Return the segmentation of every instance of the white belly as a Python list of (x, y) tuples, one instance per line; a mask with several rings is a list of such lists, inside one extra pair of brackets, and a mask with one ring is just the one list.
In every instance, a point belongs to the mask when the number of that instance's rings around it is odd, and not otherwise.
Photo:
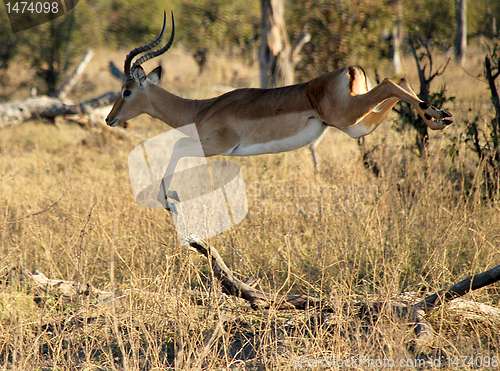
[(265, 143), (261, 143), (249, 145), (241, 143), (223, 155), (242, 156), (247, 156), (265, 154), (277, 153), (289, 151), (297, 149), (312, 143), (318, 138), (319, 138), (327, 127), (323, 122), (314, 118), (308, 119), (308, 125), (300, 132), (290, 137)]

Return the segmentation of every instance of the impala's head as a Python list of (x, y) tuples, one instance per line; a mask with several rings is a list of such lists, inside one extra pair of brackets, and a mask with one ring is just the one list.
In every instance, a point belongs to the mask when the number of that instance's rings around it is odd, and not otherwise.
[(146, 105), (148, 101), (147, 96), (150, 86), (155, 84), (161, 79), (161, 67), (157, 67), (147, 75), (141, 66), (141, 64), (148, 60), (158, 56), (164, 53), (169, 49), (173, 42), (175, 31), (174, 17), (172, 12), (172, 29), (170, 39), (164, 47), (156, 51), (148, 53), (140, 58), (132, 65), (132, 61), (134, 57), (153, 48), (160, 43), (164, 35), (166, 27), (166, 13), (164, 13), (164, 20), (162, 29), (158, 37), (152, 43), (133, 49), (126, 57), (124, 65), (124, 82), (122, 88), (121, 95), (115, 103), (111, 111), (106, 119), (106, 123), (110, 126), (116, 126), (145, 112)]

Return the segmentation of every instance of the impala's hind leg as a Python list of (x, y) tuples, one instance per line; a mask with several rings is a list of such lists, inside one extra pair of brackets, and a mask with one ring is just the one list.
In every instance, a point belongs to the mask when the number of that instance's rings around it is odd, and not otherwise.
[(403, 78), (399, 84), (399, 86), (405, 90), (411, 95), (419, 101), (419, 108), (423, 111), (420, 111), (416, 108), (417, 111), (424, 121), (431, 129), (436, 130), (440, 130), (445, 127), (453, 123), (452, 115), (449, 111), (445, 110), (438, 110), (432, 106), (427, 102), (421, 101), (414, 92), (409, 84), (406, 79)]
[(317, 149), (319, 145), (323, 139), (326, 134), (327, 130), (324, 130), (322, 134), (310, 145), (310, 149), (312, 157), (315, 170), (315, 174), (318, 175), (320, 172), (320, 158)]
[[(341, 129), (353, 138), (357, 138), (368, 134), (375, 130), (384, 120), (395, 105), (401, 99), (394, 97), (386, 100), (374, 109), (358, 122), (355, 124)], [(416, 98), (418, 99), (405, 79), (401, 79), (398, 85)]]
[(356, 124), (340, 129), (353, 138), (357, 138), (368, 134), (375, 130), (383, 121), (387, 116), (391, 110), (394, 106), (399, 100), (398, 98), (389, 98), (369, 113)]
[(452, 123), (453, 123), (452, 115), (446, 110), (438, 110), (430, 105), (428, 102), (424, 102), (417, 97), (405, 79), (402, 79), (398, 85), (388, 79), (384, 79), (380, 84), (364, 95), (359, 95), (355, 97), (359, 100), (361, 105), (367, 105), (376, 104), (390, 98), (396, 98), (405, 101), (414, 107), (414, 108), (422, 118), (429, 128), (436, 130), (441, 130)]

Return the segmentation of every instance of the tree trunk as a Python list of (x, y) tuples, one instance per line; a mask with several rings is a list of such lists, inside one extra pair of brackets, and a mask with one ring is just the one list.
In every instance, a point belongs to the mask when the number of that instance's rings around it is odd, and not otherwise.
[(294, 84), (294, 79), (292, 59), (292, 49), (287, 35), (284, 16), (284, 0), (262, 0), (262, 21), (261, 44), (259, 52), (261, 87), (266, 88), (288, 85)]
[(394, 71), (396, 75), (400, 75), (402, 72), (401, 53), (401, 49), (403, 30), (403, 16), (402, 5), (401, 0), (397, 0), (397, 14), (398, 12), (396, 23), (393, 29), (392, 35), (393, 41), (393, 59)]
[(401, 55), (400, 40), (398, 36), (398, 28), (396, 25), (393, 29), (392, 33), (393, 49), (393, 59), (394, 73), (397, 75), (401, 75), (402, 71)]
[(454, 46), (455, 54), (456, 61), (460, 63), (464, 67), (466, 59), (467, 41), (467, 35), (466, 12), (466, 0), (455, 0), (455, 4), (456, 18), (457, 29)]

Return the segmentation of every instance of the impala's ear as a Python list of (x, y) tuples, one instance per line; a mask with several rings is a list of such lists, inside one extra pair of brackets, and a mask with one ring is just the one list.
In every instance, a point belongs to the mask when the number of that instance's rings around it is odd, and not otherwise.
[(141, 66), (137, 66), (133, 71), (133, 77), (138, 84), (141, 85), (143, 84), (147, 77), (145, 73), (145, 72)]
[(159, 66), (156, 68), (147, 75), (147, 78), (151, 83), (156, 84), (159, 80), (160, 82), (162, 72), (162, 68), (163, 67)]

